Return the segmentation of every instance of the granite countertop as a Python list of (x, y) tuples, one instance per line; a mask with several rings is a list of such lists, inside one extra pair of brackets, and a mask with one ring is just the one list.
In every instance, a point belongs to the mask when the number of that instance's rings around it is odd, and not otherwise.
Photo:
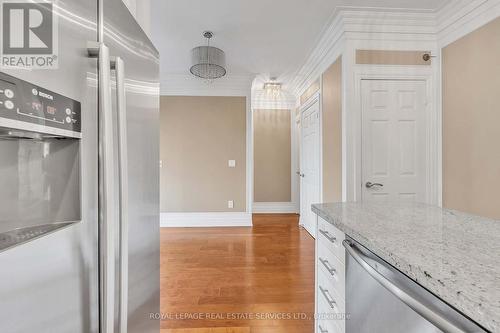
[(475, 216), (455, 211), (422, 204), (349, 203), (327, 204), (312, 205), (313, 211), (327, 221), (364, 246), (448, 303), (487, 329), (493, 332), (500, 332), (500, 221)]

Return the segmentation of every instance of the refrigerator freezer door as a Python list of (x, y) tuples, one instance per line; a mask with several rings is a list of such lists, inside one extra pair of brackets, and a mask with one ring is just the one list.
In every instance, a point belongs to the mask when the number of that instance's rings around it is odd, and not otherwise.
[[(158, 53), (121, 0), (105, 0), (104, 5), (104, 42), (109, 48), (111, 57), (119, 57), (123, 62), (124, 74), (126, 114), (119, 114), (126, 119), (126, 152), (128, 156), (128, 242), (127, 246), (120, 246), (120, 238), (124, 235), (117, 226), (116, 235), (116, 326), (123, 333), (126, 328), (129, 333), (146, 333), (159, 331), (159, 322), (150, 319), (150, 313), (155, 313), (159, 311), (159, 183), (159, 66)], [(116, 69), (112, 73), (112, 89), (115, 131), (115, 138), (119, 137), (119, 119), (117, 113)], [(120, 190), (119, 180), (120, 166), (117, 162), (115, 168), (117, 194)], [(115, 139), (115, 161), (119, 161), (119, 140)], [(128, 291), (123, 293), (120, 289), (121, 282), (128, 280)], [(120, 257), (120, 250), (128, 248), (128, 258)], [(128, 273), (128, 279), (121, 279), (119, 272)], [(125, 298), (126, 306), (120, 306), (120, 295)], [(128, 259), (128, 270), (123, 268), (124, 259)], [(118, 216), (121, 208), (117, 199), (116, 210)], [(120, 313), (120, 309), (127, 309), (128, 314)]]
[(97, 1), (66, 0), (59, 1), (56, 13), (58, 17), (58, 26), (59, 64), (58, 69), (45, 70), (1, 69), (3, 72), (81, 102), (82, 110), (82, 138), (80, 148), (81, 174), (81, 202), (82, 222), (19, 246), (0, 253), (0, 332), (19, 333), (31, 332), (46, 333), (79, 333), (98, 332), (98, 281), (97, 224), (98, 212), (97, 197), (98, 193), (97, 148), (97, 73), (96, 60), (87, 58), (87, 41), (96, 41)]

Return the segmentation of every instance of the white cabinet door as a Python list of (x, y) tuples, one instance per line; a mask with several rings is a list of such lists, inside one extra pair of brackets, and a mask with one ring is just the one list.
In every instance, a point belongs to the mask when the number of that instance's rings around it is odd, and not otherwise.
[(309, 107), (301, 112), (301, 157), (300, 161), (301, 167), (301, 183), (300, 187), (301, 191), (301, 224), (307, 229), (310, 234), (314, 236), (316, 227), (316, 219), (315, 215), (311, 210), (311, 205), (320, 202), (320, 128), (319, 99)]
[(424, 81), (384, 80), (362, 80), (362, 199), (368, 201), (426, 201), (426, 174), (427, 154), (426, 115), (426, 86)]

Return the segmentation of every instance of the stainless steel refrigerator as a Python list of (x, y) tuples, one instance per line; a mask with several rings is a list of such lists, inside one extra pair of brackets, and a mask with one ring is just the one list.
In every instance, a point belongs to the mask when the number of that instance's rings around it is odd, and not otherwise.
[(53, 13), (57, 17), (58, 69), (0, 68), (0, 332), (76, 333), (101, 332), (159, 332), (159, 322), (150, 319), (150, 313), (159, 312), (159, 77), (158, 52), (120, 0), (61, 0), (54, 2)]

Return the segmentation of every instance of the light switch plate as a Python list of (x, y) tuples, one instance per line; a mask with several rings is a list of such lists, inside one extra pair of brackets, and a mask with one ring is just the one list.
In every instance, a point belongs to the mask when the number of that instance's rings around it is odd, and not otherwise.
[(235, 201), (232, 200), (228, 201), (228, 208), (232, 208), (230, 209), (234, 208), (234, 202)]
[(228, 160), (228, 166), (231, 168), (235, 168), (236, 164), (236, 161), (234, 160)]

